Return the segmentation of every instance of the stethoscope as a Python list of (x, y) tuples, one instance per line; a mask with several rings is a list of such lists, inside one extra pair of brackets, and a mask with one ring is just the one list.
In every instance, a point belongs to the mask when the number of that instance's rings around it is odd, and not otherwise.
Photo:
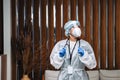
[(72, 50), (72, 52), (70, 52), (70, 42), (69, 38), (68, 38), (65, 45), (64, 44), (64, 49), (67, 45), (68, 46), (70, 58), (70, 62), (71, 64), (72, 56), (72, 55), (76, 46), (77, 42), (79, 41), (79, 46), (77, 47), (80, 47), (80, 40), (77, 39)]
[[(68, 45), (69, 46), (70, 45), (70, 41), (69, 38), (68, 38), (65, 45), (64, 44), (64, 48)], [(76, 42), (76, 44), (78, 40), (79, 42), (79, 48), (80, 46), (80, 40), (77, 39)], [(69, 40), (69, 45), (68, 43)]]

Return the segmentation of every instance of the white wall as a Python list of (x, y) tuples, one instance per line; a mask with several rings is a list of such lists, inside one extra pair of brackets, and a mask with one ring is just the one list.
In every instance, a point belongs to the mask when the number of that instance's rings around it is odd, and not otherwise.
[(11, 80), (11, 43), (10, 45), (11, 41), (10, 42), (11, 38), (10, 40), (11, 36), (11, 18), (10, 5), (10, 1), (12, 0), (3, 0), (3, 10), (4, 18), (3, 16), (4, 22), (4, 32), (3, 30), (4, 34), (4, 54), (7, 54), (7, 80)]

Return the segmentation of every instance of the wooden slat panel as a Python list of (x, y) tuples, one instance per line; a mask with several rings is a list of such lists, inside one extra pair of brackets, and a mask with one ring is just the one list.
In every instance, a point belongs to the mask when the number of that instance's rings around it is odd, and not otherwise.
[(97, 62), (97, 67), (96, 67), (98, 70), (99, 66), (99, 57), (98, 59), (99, 53), (99, 33), (98, 35), (99, 31), (98, 32), (99, 28), (98, 30), (99, 24), (99, 11), (98, 4), (99, 6), (98, 1), (99, 0), (93, 0), (93, 16), (94, 14), (93, 19), (93, 47), (95, 55)]
[[(49, 63), (48, 60), (49, 62), (49, 53), (47, 51), (47, 44), (46, 46), (47, 40), (47, 35), (46, 31), (47, 33), (47, 28), (48, 26), (46, 24), (46, 10), (47, 0), (41, 0), (41, 7), (40, 5), (41, 9), (41, 38), (42, 42), (41, 49), (41, 53), (42, 61), (41, 59), (43, 70), (47, 68)], [(43, 66), (44, 66), (44, 67), (43, 68)]]
[[(68, 10), (69, 0), (63, 0), (63, 27), (65, 24), (69, 19), (69, 14), (68, 16), (69, 11)], [(64, 36), (65, 38), (64, 29), (62, 29), (62, 30), (62, 36)]]
[(18, 24), (20, 31), (23, 30), (24, 26), (24, 1), (20, 0), (18, 0)]
[(56, 17), (55, 15), (56, 19), (56, 41), (58, 41), (62, 39), (62, 35), (61, 22), (61, 10), (62, 0), (56, 0)]
[(83, 0), (78, 0), (78, 20), (80, 21), (80, 25), (82, 26), (80, 26), (82, 33), (81, 39), (82, 38), (83, 40), (85, 35), (84, 32), (83, 19), (83, 17), (86, 17), (84, 16), (83, 15), (83, 8), (84, 4), (83, 6), (84, 2)]
[(63, 24), (65, 24), (69, 19), (68, 13), (69, 11), (68, 10), (69, 0), (63, 0)]
[(15, 40), (16, 38), (16, 32), (17, 34), (16, 27), (17, 23), (16, 16), (16, 1), (14, 0), (10, 3), (13, 3), (11, 4), (12, 10), (11, 8), (12, 12), (11, 10), (12, 15), (11, 13), (12, 19), (12, 32), (11, 30), (12, 34), (12, 39)]
[(70, 0), (71, 7), (70, 5), (71, 9), (71, 20), (76, 20), (76, 0)]
[[(24, 29), (25, 36), (28, 31), (27, 30), (28, 28), (31, 33), (33, 31), (32, 30), (33, 24), (32, 25), (33, 21), (32, 23), (33, 19), (32, 21), (32, 15), (31, 17), (32, 13), (32, 7), (33, 9), (32, 4), (32, 0), (24, 0), (24, 27), (25, 31)], [(33, 36), (32, 33), (31, 34), (32, 36), (33, 37)], [(32, 41), (33, 39), (32, 37)]]
[(100, 50), (101, 61), (100, 65), (101, 63), (101, 68), (104, 69), (106, 68), (106, 0), (102, 0), (100, 1), (101, 7), (101, 24), (100, 29), (101, 27), (100, 32), (100, 37), (101, 39), (100, 38), (101, 43)]
[(116, 33), (115, 31), (116, 36), (115, 41), (116, 39), (116, 46), (115, 44), (116, 50), (116, 65), (115, 63), (116, 69), (120, 69), (120, 0), (116, 0), (116, 4), (115, 2), (116, 6), (115, 9), (116, 7), (116, 13), (115, 11), (116, 15), (115, 13), (116, 17), (115, 16), (116, 20), (115, 18), (116, 24), (115, 22), (116, 25)]
[[(20, 0), (18, 0), (16, 3), (17, 9), (16, 14), (17, 12), (16, 16), (18, 19), (16, 23), (19, 23), (15, 26), (18, 28), (17, 33), (17, 37), (15, 38), (19, 38), (21, 33), (22, 33), (22, 30), (24, 33), (24, 26), (25, 28), (24, 24), (25, 26), (24, 17), (24, 8), (25, 2)], [(16, 64), (17, 64), (17, 70), (16, 68), (17, 72), (17, 78), (20, 79), (23, 77), (23, 72), (22, 61), (19, 61), (19, 64), (18, 62), (18, 60)]]
[(113, 2), (112, 1), (114, 0), (108, 0), (108, 67), (109, 69), (113, 69), (113, 47), (114, 49), (113, 42)]
[[(48, 42), (49, 52), (48, 50), (49, 56), (51, 52), (54, 45), (54, 28), (53, 21), (54, 23), (53, 12), (53, 8), (54, 0), (50, 0), (52, 1), (48, 1), (48, 25), (49, 31), (48, 35), (49, 34), (48, 38)], [(49, 64), (50, 64), (50, 63), (49, 62)]]
[[(33, 28), (32, 24), (33, 26), (32, 21), (32, 17), (31, 16), (32, 12), (31, 14), (32, 10), (33, 7), (31, 7), (32, 5), (32, 0), (24, 0), (24, 10), (23, 8), (24, 12), (24, 24), (23, 29), (25, 30), (20, 30), (24, 32), (24, 36), (26, 37), (26, 35), (30, 35), (29, 34), (33, 37), (32, 33), (31, 34), (27, 32), (33, 32), (32, 31), (32, 26)], [(20, 71), (21, 68), (22, 70), (22, 67), (23, 66), (19, 65), (19, 70)], [(32, 72), (31, 70), (29, 74), (30, 76), (29, 75), (30, 79), (32, 74), (30, 73)], [(31, 62), (31, 67), (33, 65)], [(22, 76), (23, 74), (19, 72)], [(33, 38), (31, 39), (33, 40), (35, 38)], [(30, 50), (33, 51), (33, 50), (34, 49)], [(28, 65), (30, 65), (29, 62)], [(28, 31), (28, 30), (29, 30), (30, 31)], [(31, 42), (32, 42), (32, 41), (31, 40)], [(33, 42), (34, 42), (35, 41), (33, 41)], [(32, 54), (32, 53), (31, 52), (31, 54)], [(32, 59), (31, 60), (32, 62)], [(29, 70), (30, 70), (30, 69), (29, 68)]]
[(34, 53), (34, 58), (36, 65), (34, 67), (34, 80), (36, 80), (40, 79), (40, 52), (36, 50), (38, 50), (40, 46), (39, 42), (40, 44), (40, 33), (39, 20), (39, 2), (40, 4), (39, 0), (34, 0), (33, 9), (33, 24), (34, 30), (33, 31), (34, 35), (33, 33), (34, 37), (33, 36), (34, 40), (33, 38), (34, 44), (34, 49), (33, 53), (34, 51), (33, 55)]
[(85, 8), (86, 14), (85, 12), (86, 16), (86, 27), (85, 38), (90, 44), (91, 42), (91, 0), (86, 0), (85, 3)]
[(82, 33), (81, 39), (82, 37), (84, 39), (85, 34), (84, 33), (83, 18), (84, 16), (83, 15), (84, 13), (83, 12), (84, 0), (78, 0), (78, 19), (80, 22)]
[(34, 43), (37, 44), (39, 43), (40, 39), (39, 24), (39, 0), (35, 0), (34, 3), (34, 15), (33, 13), (34, 17), (33, 21), (34, 23), (33, 22), (34, 25)]
[(25, 5), (25, 21), (27, 25), (33, 25), (30, 23), (32, 19), (31, 16), (31, 12), (32, 0), (23, 0), (26, 2)]
[[(33, 25), (32, 22), (33, 24), (32, 20), (33, 22), (32, 18), (31, 14), (32, 16), (32, 7), (33, 9), (32, 4), (32, 0), (24, 0), (24, 27), (25, 31), (24, 29), (25, 36), (27, 31), (28, 33), (27, 29), (29, 28), (29, 31), (32, 32), (33, 30), (32, 29)], [(32, 38), (33, 36), (31, 32)], [(33, 38), (32, 39), (33, 41)], [(33, 50), (33, 49), (32, 48), (32, 50)]]
[(12, 80), (16, 80), (16, 74), (17, 76), (16, 69), (16, 54), (15, 56), (16, 52), (16, 47), (15, 42), (17, 41), (15, 41), (17, 33), (16, 28), (17, 21), (16, 18), (16, 7), (17, 3), (16, 5), (16, 0), (12, 0), (11, 3), (11, 8), (12, 12), (11, 10), (12, 22), (12, 29), (11, 33), (12, 31), (11, 40), (12, 38), (11, 43), (11, 53), (12, 51), (11, 56), (11, 65), (12, 63), (11, 68), (11, 78)]

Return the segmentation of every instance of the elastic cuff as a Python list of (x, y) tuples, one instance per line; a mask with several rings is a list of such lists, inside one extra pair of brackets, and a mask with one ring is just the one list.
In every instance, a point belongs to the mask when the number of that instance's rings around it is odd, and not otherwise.
[(80, 54), (81, 58), (85, 58), (88, 57), (88, 52), (86, 51), (83, 52), (85, 53), (81, 56)]

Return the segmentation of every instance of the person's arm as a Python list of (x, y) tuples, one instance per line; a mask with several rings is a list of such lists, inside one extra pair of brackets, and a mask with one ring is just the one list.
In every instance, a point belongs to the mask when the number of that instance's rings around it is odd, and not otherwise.
[(59, 53), (60, 51), (60, 44), (59, 46), (60, 42), (58, 42), (54, 47), (51, 53), (50, 57), (50, 61), (51, 65), (55, 67), (57, 69), (59, 69), (62, 65), (64, 61), (64, 55), (62, 58)]
[(87, 68), (91, 69), (95, 68), (97, 64), (96, 61), (93, 49), (89, 43), (85, 41), (83, 41), (83, 43), (81, 47), (83, 49), (84, 53), (85, 54), (79, 57), (81, 61), (81, 62), (85, 64)]

